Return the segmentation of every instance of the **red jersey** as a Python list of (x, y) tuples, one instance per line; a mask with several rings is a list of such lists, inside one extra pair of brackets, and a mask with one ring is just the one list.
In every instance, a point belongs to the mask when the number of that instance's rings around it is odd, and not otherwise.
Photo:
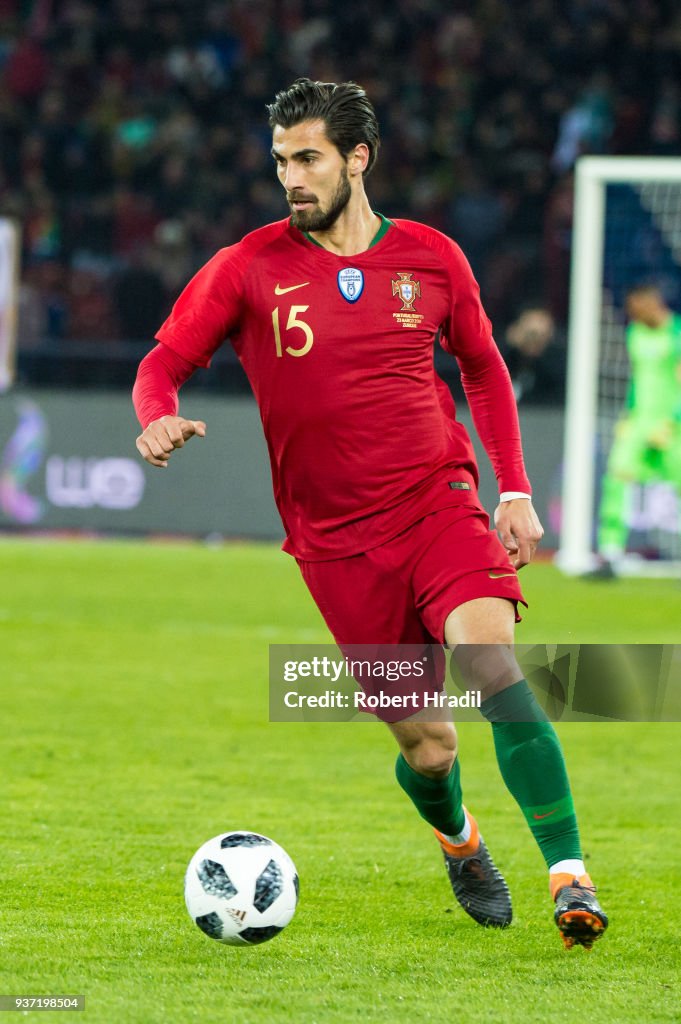
[[(150, 388), (142, 362), (135, 403), (143, 426), (164, 413), (175, 413), (172, 392), (196, 366), (206, 366), (224, 339), (229, 338), (250, 381), (260, 412), (270, 456), (275, 498), (287, 535), (284, 549), (305, 561), (346, 557), (382, 544), (430, 512), (462, 500), (449, 483), (477, 485), (477, 470), (471, 442), (457, 415), (450, 391), (433, 369), (433, 342), (439, 331), (441, 345), (458, 360), (475, 423), (492, 462), (502, 491), (531, 491), (523, 463), (517, 412), (509, 377), (493, 338), (470, 267), (456, 244), (434, 229), (409, 221), (385, 222), (370, 249), (352, 256), (340, 256), (323, 248), (285, 220), (259, 229), (214, 256), (187, 285), (157, 336), (168, 375)], [(169, 349), (181, 358), (175, 366)]]

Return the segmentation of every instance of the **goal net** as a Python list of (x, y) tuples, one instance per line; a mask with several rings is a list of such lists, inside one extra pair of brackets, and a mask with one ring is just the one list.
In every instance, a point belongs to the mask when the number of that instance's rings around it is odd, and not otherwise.
[[(557, 562), (567, 573), (580, 573), (595, 568), (599, 517), (604, 481), (612, 477), (608, 460), (618, 424), (635, 407), (636, 393), (631, 397), (632, 376), (627, 341), (626, 295), (635, 287), (651, 285), (659, 290), (669, 308), (681, 314), (681, 159), (666, 158), (583, 157), (577, 163), (572, 257), (567, 401), (565, 426), (561, 538)], [(619, 572), (641, 575), (674, 575), (681, 570), (681, 498), (664, 459), (656, 472), (640, 474), (648, 479), (632, 479), (622, 486), (622, 520), (626, 538), (626, 553), (618, 562)], [(681, 406), (681, 379), (677, 379), (680, 410)], [(651, 449), (652, 463), (658, 453)]]

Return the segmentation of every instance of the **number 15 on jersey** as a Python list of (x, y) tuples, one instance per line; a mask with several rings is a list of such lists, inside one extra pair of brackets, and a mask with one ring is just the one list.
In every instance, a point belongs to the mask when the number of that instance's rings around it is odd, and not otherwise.
[(298, 318), (298, 314), (305, 313), (308, 309), (309, 305), (294, 305), (290, 309), (285, 329), (286, 333), (296, 329), (302, 331), (305, 338), (304, 344), (297, 348), (288, 345), (282, 351), (282, 335), (280, 323), (280, 311), (278, 306), (272, 312), (272, 320), (277, 357), (282, 357), (284, 352), (292, 356), (298, 357), (303, 356), (309, 352), (314, 342), (314, 337), (312, 329), (308, 323)]

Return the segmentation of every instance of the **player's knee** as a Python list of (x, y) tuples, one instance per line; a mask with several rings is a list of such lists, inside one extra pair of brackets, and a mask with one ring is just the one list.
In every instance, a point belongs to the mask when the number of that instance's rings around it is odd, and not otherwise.
[(430, 778), (442, 778), (448, 775), (453, 765), (456, 755), (456, 743), (455, 738), (452, 745), (429, 739), (425, 739), (409, 752), (408, 760), (415, 771)]
[(453, 653), (453, 664), (460, 673), (466, 688), (480, 690), (483, 700), (522, 679), (523, 673), (516, 660), (512, 644), (501, 643), (483, 643), (457, 645)]

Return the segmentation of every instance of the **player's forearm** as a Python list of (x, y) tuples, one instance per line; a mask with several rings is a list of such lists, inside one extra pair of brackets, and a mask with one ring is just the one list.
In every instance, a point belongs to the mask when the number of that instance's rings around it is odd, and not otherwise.
[(517, 408), (509, 374), (498, 349), (494, 346), (474, 359), (461, 360), (462, 382), (476, 429), (489, 457), (497, 479), (500, 492), (520, 492), (531, 495), (531, 486), (525, 470)]
[(139, 422), (144, 429), (153, 421), (165, 415), (176, 415), (178, 408), (178, 391), (194, 372), (195, 366), (178, 355), (166, 345), (160, 343), (141, 361), (133, 389), (133, 403)]

